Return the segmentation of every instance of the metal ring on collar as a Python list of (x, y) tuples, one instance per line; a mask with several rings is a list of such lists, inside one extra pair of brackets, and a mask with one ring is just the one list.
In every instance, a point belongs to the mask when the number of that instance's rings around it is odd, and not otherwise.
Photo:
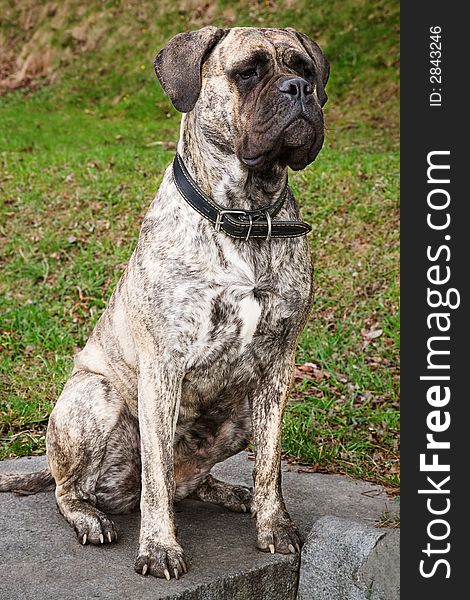
[(272, 229), (271, 216), (269, 212), (270, 211), (266, 211), (266, 218), (267, 222), (268, 230), (266, 238), (266, 241), (270, 241)]
[(249, 220), (249, 228), (245, 239), (246, 241), (249, 239), (252, 229), (253, 224), (253, 220), (251, 214), (248, 214)]

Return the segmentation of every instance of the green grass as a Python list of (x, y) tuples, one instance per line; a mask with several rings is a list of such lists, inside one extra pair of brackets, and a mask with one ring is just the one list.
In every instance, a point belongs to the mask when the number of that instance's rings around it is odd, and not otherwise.
[[(400, 516), (400, 512), (396, 510), (391, 511), (388, 506), (379, 517), (378, 521), (373, 525), (377, 528), (392, 528), (390, 529), (400, 528), (401, 521)], [(394, 499), (394, 503), (397, 507), (400, 503), (400, 497), (396, 496)]]
[[(297, 380), (286, 412), (283, 439), (284, 456), (320, 471), (346, 473), (395, 487), (399, 484), (398, 456), (399, 296), (398, 269), (398, 2), (390, 1), (337, 0), (327, 3), (301, 1), (271, 2), (216, 2), (210, 10), (199, 9), (196, 3), (150, 3), (99, 3), (90, 1), (83, 10), (78, 2), (68, 0), (63, 13), (32, 22), (38, 37), (53, 50), (52, 68), (43, 79), (33, 79), (28, 87), (0, 96), (0, 424), (0, 457), (43, 452), (46, 420), (71, 369), (74, 352), (83, 345), (121, 273), (137, 239), (140, 222), (158, 186), (165, 166), (171, 161), (180, 120), (156, 82), (150, 64), (156, 50), (176, 32), (212, 22), (224, 26), (236, 25), (294, 26), (319, 40), (331, 63), (326, 143), (316, 162), (302, 173), (291, 173), (290, 182), (314, 231), (311, 240), (316, 265), (314, 310), (299, 344)], [(22, 19), (18, 5), (0, 0), (0, 37), (16, 52), (27, 42), (32, 32), (17, 25)], [(83, 51), (70, 36), (71, 28), (86, 23), (92, 31), (104, 31), (95, 46)]]

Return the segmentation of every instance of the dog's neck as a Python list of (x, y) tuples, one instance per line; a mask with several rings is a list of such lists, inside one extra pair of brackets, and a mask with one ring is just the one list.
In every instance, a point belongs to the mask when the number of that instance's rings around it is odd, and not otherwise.
[(272, 205), (284, 194), (287, 183), (287, 168), (279, 165), (274, 165), (259, 171), (254, 171), (243, 165), (233, 153), (227, 153), (209, 141), (202, 133), (194, 113), (187, 113), (182, 116), (180, 139), (178, 146), (178, 152), (190, 174), (201, 190), (225, 208), (253, 210)]

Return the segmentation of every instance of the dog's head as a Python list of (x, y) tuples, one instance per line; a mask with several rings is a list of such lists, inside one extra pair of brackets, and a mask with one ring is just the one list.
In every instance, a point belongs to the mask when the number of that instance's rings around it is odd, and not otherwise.
[(303, 168), (314, 160), (323, 144), (324, 134), (322, 107), (327, 100), (325, 88), (329, 73), (329, 65), (318, 45), (305, 35), (290, 28), (276, 29), (236, 28), (225, 30), (210, 26), (197, 31), (178, 34), (160, 51), (155, 60), (155, 71), (164, 90), (177, 110), (185, 113), (193, 111), (205, 138), (224, 152), (234, 154), (250, 169), (260, 169), (275, 162), (297, 170)]

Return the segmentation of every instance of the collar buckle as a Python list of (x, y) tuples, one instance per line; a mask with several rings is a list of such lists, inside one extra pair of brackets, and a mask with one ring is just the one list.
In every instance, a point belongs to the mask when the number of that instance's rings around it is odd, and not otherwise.
[[(226, 209), (218, 211), (218, 212), (215, 224), (214, 225), (215, 230), (219, 232), (223, 221), (223, 216), (227, 214), (237, 214), (242, 215), (246, 217), (247, 216), (247, 212), (243, 210), (235, 210)], [(251, 216), (250, 218), (250, 224), (251, 222)]]

